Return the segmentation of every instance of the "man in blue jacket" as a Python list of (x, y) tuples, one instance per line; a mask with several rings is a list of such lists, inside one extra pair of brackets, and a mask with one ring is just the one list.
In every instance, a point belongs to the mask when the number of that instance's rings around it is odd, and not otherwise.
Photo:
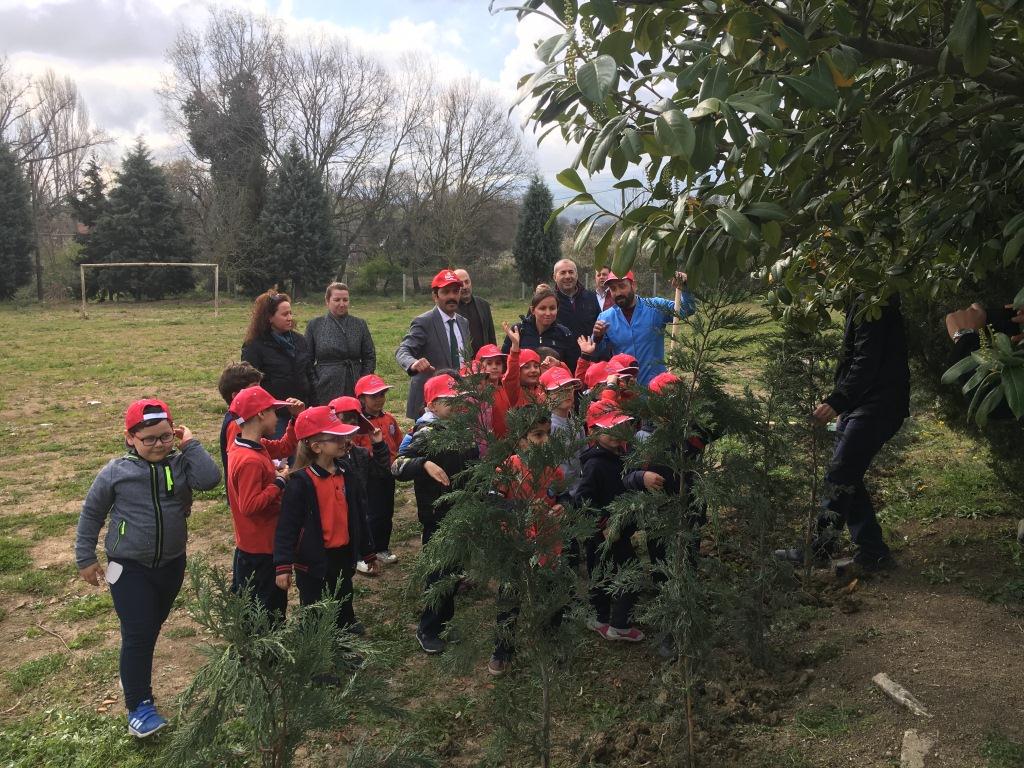
[[(624, 353), (632, 355), (639, 363), (638, 383), (645, 387), (656, 375), (665, 371), (664, 358), (664, 329), (674, 318), (674, 300), (656, 297), (642, 298), (637, 296), (634, 277), (631, 271), (621, 278), (610, 272), (604, 284), (614, 298), (615, 306), (600, 313), (593, 328), (593, 340), (598, 343), (596, 358), (605, 360), (613, 354)], [(684, 317), (693, 314), (696, 305), (692, 295), (686, 289), (687, 275), (678, 271), (674, 282), (681, 290), (680, 314)]]

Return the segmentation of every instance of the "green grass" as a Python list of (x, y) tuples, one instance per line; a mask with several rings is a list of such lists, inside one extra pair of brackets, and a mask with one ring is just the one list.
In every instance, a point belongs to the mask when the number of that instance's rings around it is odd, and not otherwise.
[(89, 648), (102, 643), (106, 635), (104, 631), (97, 629), (91, 629), (80, 633), (68, 641), (68, 646), (73, 650), (79, 650)]
[(860, 717), (860, 713), (853, 708), (836, 706), (832, 704), (805, 707), (797, 712), (794, 719), (799, 729), (819, 737), (834, 737), (842, 735), (848, 732), (855, 721)]
[(159, 739), (154, 740), (153, 745), (135, 740), (128, 735), (123, 717), (105, 717), (86, 711), (58, 709), (48, 709), (43, 712), (31, 715), (0, 730), (0, 763), (7, 768), (38, 768), (42, 766), (66, 768), (140, 768), (152, 764)]
[(97, 594), (91, 594), (75, 598), (57, 611), (57, 616), (65, 621), (72, 622), (89, 619), (109, 613), (113, 611), (113, 602), (108, 592)]
[(56, 595), (72, 576), (71, 569), (56, 568), (23, 570), (19, 573), (7, 575), (0, 577), (0, 591), (25, 593), (39, 597)]
[(16, 572), (27, 567), (31, 562), (27, 549), (27, 545), (24, 541), (4, 536), (0, 540), (0, 574), (8, 574)]
[(38, 687), (54, 674), (64, 668), (68, 662), (68, 657), (63, 654), (51, 654), (25, 663), (6, 673), (5, 677), (12, 693), (18, 694), (30, 689)]
[(981, 749), (981, 756), (986, 759), (986, 768), (1024, 768), (1024, 743), (1012, 740), (1004, 734), (999, 732), (991, 732), (985, 736)]

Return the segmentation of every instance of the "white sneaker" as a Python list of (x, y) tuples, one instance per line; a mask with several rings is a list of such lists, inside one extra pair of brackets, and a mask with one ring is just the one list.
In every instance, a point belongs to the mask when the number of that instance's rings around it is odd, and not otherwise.
[(377, 558), (382, 564), (389, 565), (397, 562), (399, 558), (389, 550), (385, 550), (377, 553)]
[(371, 575), (371, 570), (369, 565), (363, 560), (359, 560), (356, 565), (356, 572), (366, 575)]

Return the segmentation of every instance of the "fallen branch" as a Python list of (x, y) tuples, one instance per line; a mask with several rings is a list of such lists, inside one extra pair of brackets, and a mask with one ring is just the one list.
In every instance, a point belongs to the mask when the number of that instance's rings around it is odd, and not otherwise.
[(879, 672), (871, 680), (877, 685), (895, 702), (907, 708), (916, 715), (929, 718), (932, 716), (915, 696), (901, 685), (892, 679), (887, 674)]
[(57, 638), (64, 646), (66, 650), (70, 653), (72, 652), (68, 644), (60, 634), (54, 631), (49, 629), (40, 623), (36, 622), (35, 626), (50, 635)]

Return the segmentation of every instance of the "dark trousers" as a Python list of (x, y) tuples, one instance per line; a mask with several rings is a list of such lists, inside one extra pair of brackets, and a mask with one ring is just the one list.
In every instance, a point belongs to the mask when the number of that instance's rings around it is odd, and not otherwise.
[(370, 477), (367, 482), (368, 512), (368, 519), (371, 535), (377, 552), (382, 552), (390, 549), (390, 540), (392, 535), (396, 485), (394, 477), (380, 478)]
[[(418, 628), (420, 633), (428, 637), (436, 638), (444, 631), (454, 615), (455, 605), (455, 588), (453, 587), (444, 593), (439, 602), (433, 606), (429, 605), (425, 606), (421, 614)], [(421, 518), (421, 522), (423, 526), (422, 543), (424, 547), (439, 527), (440, 519), (430, 518), (425, 520)], [(429, 574), (426, 580), (426, 586), (428, 590), (436, 583), (451, 576), (455, 573), (454, 569), (448, 568), (435, 571)]]
[(287, 592), (277, 587), (275, 582), (276, 574), (272, 554), (251, 554), (236, 548), (234, 555), (231, 588), (233, 593), (241, 595), (246, 588), (250, 588), (253, 599), (262, 606), (274, 617), (281, 619), (285, 617), (287, 606)]
[[(614, 595), (609, 591), (611, 587), (594, 578), (602, 558), (600, 548), (604, 540), (599, 533), (585, 542), (585, 553), (590, 583), (590, 601), (597, 614), (597, 620), (602, 623), (607, 623), (618, 629), (628, 629), (630, 625), (630, 614), (637, 598), (635, 592), (624, 592)], [(631, 540), (632, 528), (620, 531), (620, 537), (609, 545), (606, 557), (610, 559), (610, 567), (606, 564), (602, 570), (606, 579), (613, 578), (622, 565), (636, 560), (636, 554)]]
[(835, 539), (845, 524), (849, 529), (851, 538), (857, 549), (856, 560), (871, 564), (890, 555), (890, 551), (884, 540), (872, 503), (864, 482), (864, 476), (871, 463), (886, 442), (898, 432), (904, 418), (878, 415), (855, 415), (841, 418), (837, 424), (834, 453), (825, 477), (830, 489), (817, 523), (818, 536), (815, 543), (815, 549), (829, 553), (834, 547)]
[(325, 550), (327, 566), (324, 578), (317, 577), (296, 569), (295, 579), (301, 605), (309, 605), (320, 600), (326, 592), (341, 603), (337, 623), (340, 628), (347, 628), (356, 622), (353, 606), (353, 588), (352, 579), (354, 572), (353, 554), (349, 546)]
[[(686, 516), (686, 521), (691, 534), (686, 543), (686, 558), (689, 568), (696, 569), (700, 553), (701, 537), (700, 529), (707, 521), (707, 506), (690, 497), (689, 509)], [(652, 564), (664, 565), (667, 558), (667, 544), (662, 538), (648, 536), (646, 540), (648, 554)], [(662, 584), (668, 581), (668, 576), (659, 570), (652, 575), (652, 581), (656, 584)], [(692, 493), (693, 483), (693, 473), (689, 472), (685, 478), (686, 486), (688, 493)]]
[[(504, 661), (510, 661), (515, 653), (515, 629), (520, 610), (520, 604), (515, 595), (503, 586), (498, 589), (497, 606), (497, 628), (495, 644), (493, 654), (494, 658)], [(553, 632), (559, 628), (564, 617), (565, 607), (551, 615), (548, 625)]]
[(158, 636), (183, 583), (186, 557), (182, 556), (166, 564), (151, 568), (132, 560), (113, 560), (124, 568), (120, 576), (110, 588), (115, 610), (119, 618), (121, 634), (120, 673), (127, 709), (132, 712), (143, 700), (152, 699), (152, 667), (154, 651)]

